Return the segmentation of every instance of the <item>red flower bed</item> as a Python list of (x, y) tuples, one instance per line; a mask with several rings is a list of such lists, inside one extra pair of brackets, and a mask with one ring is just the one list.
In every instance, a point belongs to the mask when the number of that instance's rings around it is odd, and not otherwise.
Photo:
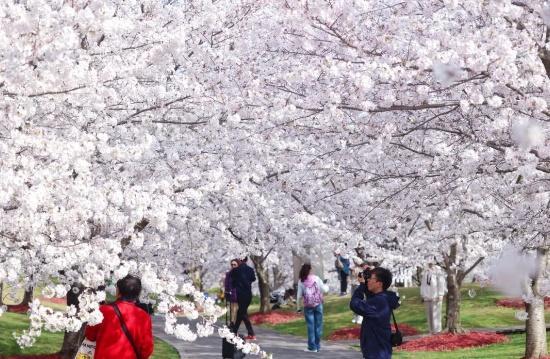
[(29, 309), (29, 306), (27, 305), (20, 304), (16, 305), (7, 305), (7, 311), (11, 313), (27, 313)]
[(61, 356), (58, 354), (47, 354), (43, 355), (22, 355), (4, 356), (0, 355), (0, 359), (61, 359)]
[[(328, 340), (352, 340), (360, 338), (360, 326), (355, 326), (353, 327), (349, 327), (336, 330), (329, 336)], [(416, 335), (419, 333), (417, 329), (409, 325), (405, 324), (398, 324), (399, 329), (403, 335), (403, 336), (407, 336)], [(395, 331), (394, 325), (392, 323), (392, 330)]]
[(455, 334), (446, 333), (428, 336), (408, 341), (398, 348), (399, 350), (412, 351), (449, 351), (461, 348), (466, 348), (483, 346), (493, 344), (506, 342), (508, 339), (505, 335), (485, 332), (469, 332), (471, 333)]
[(298, 313), (285, 311), (273, 311), (265, 314), (259, 313), (254, 313), (249, 316), (250, 321), (255, 325), (264, 324), (280, 324), (285, 323), (299, 319), (303, 317), (303, 315)]
[(58, 298), (56, 297), (48, 298), (41, 296), (38, 299), (42, 302), (49, 302), (55, 304), (66, 304), (66, 298)]
[[(520, 298), (506, 298), (502, 299), (496, 300), (496, 305), (499, 306), (503, 307), (521, 309), (525, 309), (525, 305), (524, 301)], [(545, 309), (546, 309), (550, 308), (550, 297), (545, 297), (544, 301), (545, 303)]]

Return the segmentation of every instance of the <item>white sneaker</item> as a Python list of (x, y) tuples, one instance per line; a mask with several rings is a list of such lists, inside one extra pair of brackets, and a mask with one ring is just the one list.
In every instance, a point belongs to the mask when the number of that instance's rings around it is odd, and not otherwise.
[(304, 349), (304, 353), (305, 352), (317, 353), (317, 350), (312, 350), (308, 348)]
[(357, 321), (354, 317), (352, 320), (352, 323), (356, 324), (357, 322)]

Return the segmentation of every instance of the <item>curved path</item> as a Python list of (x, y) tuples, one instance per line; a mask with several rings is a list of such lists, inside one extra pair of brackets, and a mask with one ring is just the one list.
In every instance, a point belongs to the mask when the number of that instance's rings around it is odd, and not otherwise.
[[(305, 339), (293, 336), (276, 333), (270, 330), (258, 327), (254, 327), (258, 338), (256, 342), (266, 351), (273, 354), (273, 359), (305, 359), (310, 358), (333, 359), (360, 359), (361, 355), (358, 349), (353, 348), (349, 345), (323, 341), (321, 353), (309, 353), (304, 351), (307, 345)], [(155, 336), (169, 343), (177, 349), (182, 359), (192, 359), (196, 358), (205, 359), (221, 359), (221, 348), (222, 340), (216, 335), (205, 338), (200, 338), (194, 342), (184, 342), (164, 333), (164, 318), (157, 316), (153, 316), (153, 328)], [(250, 355), (246, 358), (258, 358), (260, 357)]]

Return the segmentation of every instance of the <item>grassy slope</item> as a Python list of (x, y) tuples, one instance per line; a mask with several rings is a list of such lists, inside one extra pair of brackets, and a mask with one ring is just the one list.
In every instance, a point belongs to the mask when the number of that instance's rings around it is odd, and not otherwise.
[[(496, 307), (495, 300), (503, 296), (486, 288), (473, 287), (477, 293), (474, 298), (470, 298), (467, 293), (471, 287), (465, 287), (462, 291), (462, 298), (461, 313), (462, 323), (465, 328), (493, 328), (523, 325), (524, 323), (514, 318), (515, 309)], [(400, 293), (402, 300), (401, 308), (396, 311), (397, 322), (406, 323), (416, 328), (421, 332), (427, 332), (427, 324), (423, 305), (420, 299), (418, 288), (400, 288)], [(349, 297), (328, 296), (325, 301), (324, 314), (324, 334), (325, 338), (332, 333), (335, 329), (353, 326), (351, 322), (352, 313), (349, 309)], [(288, 323), (270, 326), (277, 331), (306, 337), (306, 329), (303, 320)], [(547, 314), (547, 320), (550, 318)]]
[[(489, 289), (472, 286), (466, 286), (462, 291), (462, 298), (461, 313), (462, 323), (465, 328), (493, 328), (524, 325), (524, 323), (515, 319), (514, 315), (515, 309), (496, 307), (495, 300), (503, 296)], [(523, 356), (525, 337), (522, 333), (517, 335), (511, 335), (509, 343), (492, 345), (480, 348), (458, 350), (450, 352), (395, 352), (393, 357), (397, 359), (458, 359), (469, 358), (473, 359), (506, 358), (519, 358)], [(398, 322), (406, 323), (418, 329), (422, 332), (426, 332), (427, 328), (424, 307), (420, 300), (418, 288), (401, 288), (400, 293), (402, 300), (401, 308), (395, 312)], [(349, 310), (349, 297), (342, 297), (330, 296), (326, 298), (324, 312), (324, 338), (330, 335), (335, 329), (352, 326), (352, 314)], [(269, 326), (277, 331), (305, 337), (307, 333), (303, 319), (288, 323)], [(468, 291), (471, 287), (477, 292), (474, 298), (468, 297)], [(547, 322), (550, 320), (550, 315), (547, 314)]]
[[(33, 347), (21, 351), (17, 345), (12, 335), (13, 331), (19, 331), (28, 328), (28, 320), (26, 315), (9, 313), (6, 313), (0, 317), (0, 354), (5, 355), (28, 354), (45, 354), (57, 352), (60, 349), (63, 337), (62, 333), (56, 333), (44, 332)], [(152, 357), (154, 359), (177, 359), (179, 356), (175, 348), (161, 340), (155, 338), (155, 351)]]

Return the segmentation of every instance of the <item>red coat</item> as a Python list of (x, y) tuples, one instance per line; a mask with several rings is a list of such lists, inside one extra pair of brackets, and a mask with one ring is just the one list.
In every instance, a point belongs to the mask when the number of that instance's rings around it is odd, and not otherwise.
[[(87, 326), (85, 334), (86, 338), (96, 342), (96, 349), (94, 359), (137, 359), (133, 349), (121, 326), (120, 322), (112, 306), (108, 305), (101, 305), (100, 310), (105, 318), (101, 323), (94, 326)], [(140, 354), (140, 359), (146, 359), (150, 357), (153, 352), (153, 345), (152, 324), (151, 319), (148, 313), (136, 306), (134, 303), (125, 301), (116, 301), (117, 305), (128, 329)]]

